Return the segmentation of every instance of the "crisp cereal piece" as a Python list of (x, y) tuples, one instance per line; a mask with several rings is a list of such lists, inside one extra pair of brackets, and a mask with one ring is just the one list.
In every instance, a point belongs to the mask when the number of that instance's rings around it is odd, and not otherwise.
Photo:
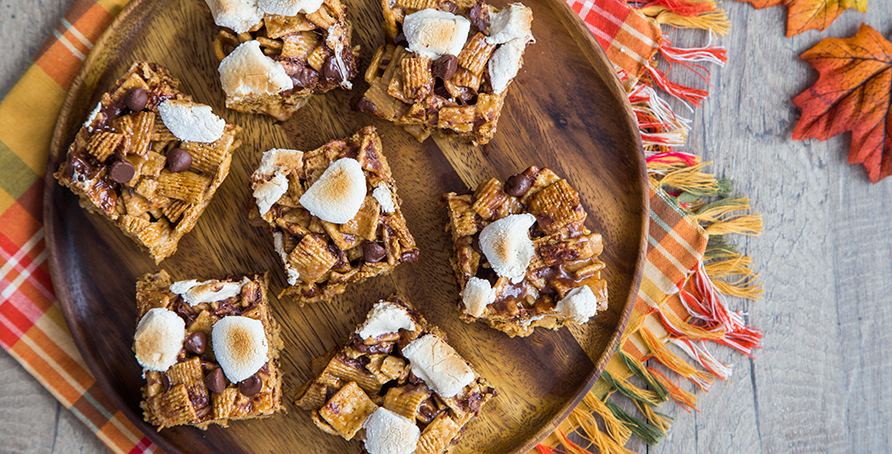
[[(191, 230), (228, 173), (233, 151), (241, 144), (236, 138), (241, 128), (225, 122), (211, 113), (210, 107), (191, 102), (188, 96), (177, 91), (178, 82), (162, 67), (154, 63), (136, 62), (102, 99), (78, 133), (54, 177), (80, 197), (82, 206), (109, 219), (150, 254), (157, 264), (173, 254), (181, 237)], [(176, 107), (166, 119), (161, 110), (174, 103), (179, 103), (190, 112), (185, 118)], [(188, 216), (177, 207), (170, 206), (181, 201), (188, 202), (192, 208)], [(212, 134), (212, 140), (201, 143), (195, 134)], [(213, 124), (214, 131), (204, 130), (194, 124)], [(180, 168), (172, 164), (172, 157), (180, 153)], [(195, 165), (182, 165), (188, 158), (194, 158)], [(207, 155), (215, 156), (212, 163), (207, 159)]]
[[(412, 452), (434, 454), (447, 454), (458, 444), (464, 427), (477, 416), (481, 409), (496, 393), (493, 387), (447, 343), (442, 331), (431, 325), (401, 297), (394, 295), (375, 304), (363, 323), (357, 327), (343, 346), (332, 350), (315, 360), (312, 368), (315, 376), (301, 387), (295, 395), (295, 405), (311, 413), (311, 418), (319, 429), (330, 434), (363, 441), (366, 452), (375, 453), (384, 447), (400, 447), (396, 452)], [(382, 377), (377, 386), (371, 387), (345, 377)]]
[(326, 301), (343, 292), (348, 285), (390, 272), (397, 264), (415, 261), (419, 253), (402, 213), (396, 187), (375, 128), (366, 127), (351, 137), (332, 141), (317, 149), (306, 153), (294, 150), (273, 149), (264, 153), (260, 166), (250, 179), (256, 207), (251, 214), (262, 218), (273, 232), (274, 245), (284, 265), (289, 286), (281, 292), (301, 304)]
[(227, 8), (218, 0), (206, 0), (217, 24), (220, 28), (213, 45), (214, 52), (220, 63), (218, 69), (228, 108), (244, 112), (267, 114), (281, 121), (287, 120), (315, 94), (323, 94), (337, 87), (351, 89), (351, 80), (358, 74), (357, 61), (359, 48), (351, 45), (352, 26), (347, 18), (346, 6), (338, 0), (325, 0), (312, 11), (304, 10), (313, 1), (298, 8), (291, 2), (253, 2), (240, 8)]
[[(171, 282), (170, 276), (163, 270), (157, 273), (144, 275), (136, 284), (138, 325), (133, 347), (137, 360), (144, 369), (147, 384), (142, 389), (144, 420), (161, 428), (188, 424), (205, 430), (211, 423), (226, 427), (231, 420), (263, 418), (285, 410), (281, 403), (282, 376), (278, 366), (281, 343), (278, 326), (272, 316), (266, 294), (266, 275), (253, 275), (225, 280)], [(163, 364), (153, 358), (164, 357), (165, 348), (171, 351), (171, 360)]]
[(607, 286), (600, 274), (605, 264), (598, 259), (603, 249), (601, 235), (589, 231), (584, 225), (586, 214), (577, 192), (563, 179), (550, 170), (531, 167), (521, 174), (513, 175), (504, 183), (495, 179), (482, 183), (473, 194), (458, 195), (451, 193), (442, 196), (450, 217), (446, 228), (452, 233), (453, 252), (450, 258), (460, 290), (458, 306), (464, 321), (484, 320), (489, 326), (513, 336), (529, 336), (537, 326), (556, 329), (566, 324), (584, 324), (597, 313), (607, 308)]
[[(533, 39), (531, 32), (532, 11), (520, 3), (512, 3), (500, 11), (481, 0), (397, 0), (382, 3), (385, 34), (396, 43), (380, 46), (364, 76), (370, 87), (352, 101), (353, 108), (398, 124), (422, 142), (434, 131), (446, 137), (481, 145), (489, 142), (494, 137), (508, 87), (522, 66), (524, 49)], [(420, 63), (424, 60), (429, 60), (428, 66)]]
[(362, 427), (363, 423), (378, 407), (355, 382), (350, 381), (332, 396), (319, 411), (319, 415), (324, 419), (346, 440), (351, 440)]

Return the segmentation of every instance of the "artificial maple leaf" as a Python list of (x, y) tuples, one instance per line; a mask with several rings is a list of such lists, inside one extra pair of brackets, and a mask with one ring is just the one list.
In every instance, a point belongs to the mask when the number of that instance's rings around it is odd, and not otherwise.
[(818, 81), (794, 99), (793, 103), (803, 111), (793, 133), (793, 139), (815, 138), (823, 140), (847, 131), (853, 131), (849, 157), (849, 163), (863, 163), (872, 182), (876, 182), (892, 174), (892, 44), (870, 26), (863, 24), (855, 37), (841, 39), (827, 38), (819, 42), (816, 46), (800, 55), (801, 59), (811, 64), (820, 74)]
[(862, 12), (866, 12), (867, 6), (867, 0), (736, 0), (750, 3), (757, 9), (780, 5), (785, 5), (788, 9), (788, 16), (786, 36), (791, 37), (810, 29), (825, 30), (845, 9), (854, 8)]

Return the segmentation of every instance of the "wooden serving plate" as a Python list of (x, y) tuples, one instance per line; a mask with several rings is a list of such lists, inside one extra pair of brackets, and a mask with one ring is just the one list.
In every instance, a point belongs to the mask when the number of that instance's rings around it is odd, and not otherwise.
[[(451, 344), (496, 386), (499, 394), (469, 426), (456, 452), (526, 453), (564, 419), (596, 381), (618, 343), (638, 289), (645, 254), (648, 211), (645, 163), (633, 113), (608, 61), (577, 15), (561, 0), (524, 0), (534, 11), (533, 32), (538, 41), (526, 50), (524, 67), (511, 87), (494, 141), (487, 148), (453, 144), (438, 138), (420, 143), (399, 128), (348, 108), (349, 92), (336, 91), (312, 100), (289, 121), (279, 124), (269, 117), (225, 110), (211, 45), (217, 29), (203, 0), (134, 0), (96, 44), (69, 92), (54, 133), (47, 175), (57, 168), (75, 134), (100, 97), (136, 59), (164, 64), (182, 82), (181, 89), (228, 121), (244, 127), (243, 145), (236, 151), (231, 172), (193, 231), (180, 242), (178, 252), (160, 265), (178, 280), (271, 270), (271, 294), (276, 295), (286, 281), (268, 232), (248, 224), (246, 206), (251, 194), (247, 180), (265, 150), (276, 147), (310, 150), (371, 124), (377, 127), (398, 186), (408, 224), (422, 253), (418, 263), (399, 265), (393, 274), (355, 286), (331, 303), (300, 307), (289, 300), (271, 301), (286, 343), (281, 363), (289, 406), (294, 390), (310, 377), (309, 361), (343, 341), (375, 301), (396, 292), (406, 295), (430, 321), (448, 332)], [(588, 213), (587, 227), (603, 234), (611, 308), (585, 326), (555, 331), (538, 330), (532, 337), (512, 339), (479, 323), (468, 325), (457, 319), (457, 293), (448, 259), (450, 240), (444, 229), (447, 214), (437, 200), (444, 192), (462, 192), (491, 176), (505, 178), (530, 166), (551, 167), (579, 190)], [(228, 429), (177, 427), (158, 432), (142, 421), (140, 402), (141, 371), (130, 350), (136, 315), (134, 283), (140, 275), (158, 270), (151, 259), (107, 221), (80, 209), (76, 196), (47, 177), (44, 210), (54, 287), (70, 330), (85, 361), (110, 399), (148, 436), (168, 453), (328, 452), (359, 453), (362, 445), (319, 432), (306, 413), (292, 407), (288, 413), (265, 420), (234, 422)], [(361, 44), (364, 63), (383, 39), (379, 2), (348, 0), (356, 45)]]

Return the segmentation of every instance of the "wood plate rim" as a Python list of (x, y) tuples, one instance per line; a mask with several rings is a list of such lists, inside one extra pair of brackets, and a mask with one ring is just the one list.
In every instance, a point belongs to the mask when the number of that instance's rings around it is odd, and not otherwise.
[[(62, 265), (57, 254), (55, 219), (52, 195), (58, 184), (53, 176), (69, 144), (64, 141), (66, 120), (71, 116), (76, 94), (82, 87), (89, 72), (99, 58), (107, 42), (121, 23), (150, 0), (132, 0), (105, 29), (80, 68), (67, 93), (55, 125), (49, 151), (44, 182), (43, 212), (50, 274), (57, 300), (67, 327), (81, 356), (91, 374), (114, 406), (126, 416), (129, 421), (162, 450), (169, 453), (180, 452), (179, 446), (160, 436), (159, 432), (146, 424), (140, 413), (127, 406), (104, 374), (97, 373), (100, 369), (95, 359), (88, 352), (80, 333), (80, 325), (74, 323), (74, 316), (68, 287), (56, 285), (57, 277), (63, 274)], [(631, 288), (622, 310), (618, 330), (612, 333), (607, 348), (602, 352), (587, 380), (564, 404), (553, 418), (530, 436), (526, 442), (514, 451), (515, 454), (526, 454), (549, 435), (553, 433), (579, 404), (600, 376), (617, 347), (629, 320), (640, 286), (646, 254), (650, 211), (647, 183), (647, 173), (640, 133), (627, 97), (605, 53), (578, 14), (563, 0), (538, 0), (552, 5), (563, 19), (563, 24), (594, 68), (601, 75), (605, 85), (615, 97), (619, 99), (625, 113), (624, 117), (637, 150), (638, 184), (642, 185), (642, 196), (641, 205), (645, 214), (641, 220), (641, 232)]]

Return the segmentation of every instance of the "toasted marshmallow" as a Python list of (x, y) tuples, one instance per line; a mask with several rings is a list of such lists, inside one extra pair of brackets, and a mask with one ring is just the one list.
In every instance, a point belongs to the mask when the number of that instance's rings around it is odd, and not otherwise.
[(396, 209), (396, 207), (393, 196), (386, 184), (382, 182), (374, 189), (372, 194), (381, 207), (383, 212), (388, 213), (393, 213)]
[(252, 40), (241, 44), (221, 61), (218, 67), (222, 87), (228, 98), (239, 99), (252, 94), (269, 95), (293, 88), (293, 83), (282, 65), (263, 54), (258, 41)]
[(342, 158), (329, 165), (317, 181), (311, 185), (301, 197), (298, 202), (313, 215), (325, 221), (337, 224), (343, 224), (354, 218), (362, 205), (366, 195), (366, 180), (361, 165), (353, 158)]
[(206, 0), (214, 18), (215, 22), (218, 26), (229, 28), (238, 33), (243, 33), (260, 23), (263, 17), (263, 13), (258, 9), (256, 0)]
[(521, 66), (522, 56), (528, 40), (524, 37), (513, 39), (499, 46), (493, 53), (488, 63), (488, 70), (492, 87), (495, 94), (501, 94), (517, 74)]
[(274, 148), (263, 153), (260, 166), (254, 173), (256, 175), (272, 175), (277, 172), (281, 171), (283, 167), (292, 168), (302, 168), (302, 164), (303, 152), (296, 150)]
[(362, 339), (366, 339), (375, 338), (382, 335), (397, 332), (401, 329), (405, 329), (409, 331), (417, 331), (418, 328), (415, 322), (405, 307), (391, 302), (383, 301), (376, 303), (366, 320), (356, 331)]
[(470, 22), (464, 17), (447, 12), (434, 9), (424, 9), (406, 16), (402, 27), (408, 43), (408, 50), (433, 60), (447, 54), (457, 56), (461, 51), (467, 39), (470, 28)]
[(134, 348), (137, 360), (144, 369), (148, 370), (164, 372), (177, 362), (177, 357), (183, 346), (185, 335), (185, 321), (175, 313), (165, 308), (155, 308), (150, 310), (141, 318), (134, 336)]
[(532, 10), (520, 3), (513, 3), (500, 11), (492, 15), (490, 23), (490, 35), (486, 38), (486, 42), (490, 44), (501, 44), (517, 38), (524, 38), (528, 41), (532, 39), (531, 32)]
[(424, 380), (426, 384), (443, 397), (453, 397), (475, 379), (475, 374), (468, 364), (447, 343), (437, 336), (432, 334), (427, 334), (409, 343), (402, 351), (403, 356), (410, 361), (411, 370), (414, 375)]
[(288, 179), (283, 173), (276, 173), (272, 179), (259, 184), (253, 192), (261, 216), (265, 215), (269, 210), (273, 204), (277, 202), (288, 190)]
[(253, 376), (268, 360), (268, 344), (261, 321), (243, 316), (227, 316), (216, 322), (212, 329), (212, 343), (214, 354), (229, 382), (236, 383)]
[(513, 283), (519, 283), (523, 278), (531, 260), (535, 254), (535, 248), (529, 236), (529, 229), (536, 221), (535, 215), (527, 214), (519, 214), (505, 217), (494, 222), (483, 229), (479, 236), (480, 248), (495, 272), (500, 276), (508, 278)]
[(170, 99), (161, 103), (158, 107), (162, 122), (181, 141), (208, 143), (218, 140), (222, 135), (226, 124), (224, 120), (214, 114), (210, 106), (195, 103), (188, 101)]
[(100, 101), (95, 108), (88, 117), (82, 127), (87, 128), (91, 131), (93, 130), (92, 123), (97, 119), (100, 114), (102, 105)]
[(193, 306), (204, 303), (219, 301), (239, 295), (243, 286), (249, 279), (245, 278), (240, 282), (223, 282), (216, 280), (210, 280), (202, 282), (195, 280), (179, 281), (174, 283), (169, 287), (170, 291), (182, 296), (184, 301)]
[(288, 260), (288, 255), (284, 249), (284, 234), (278, 231), (273, 233), (274, 244), (274, 248), (281, 258), (287, 274), (287, 280), (290, 286), (298, 285), (297, 284), (300, 278), (300, 274)]
[(326, 40), (326, 45), (333, 51), (334, 61), (342, 80), (339, 84), (341, 88), (349, 90), (352, 89), (352, 83), (348, 80), (349, 72), (346, 64), (343, 58), (345, 47), (349, 47), (349, 40), (345, 43), (346, 39), (344, 37), (349, 36), (348, 32), (344, 31), (344, 26), (338, 22), (330, 26), (327, 31), (328, 36)]
[(300, 13), (307, 14), (311, 14), (317, 11), (323, 3), (323, 0), (258, 0), (257, 3), (261, 11), (268, 14), (287, 16), (294, 16)]
[(564, 316), (572, 320), (578, 324), (583, 324), (601, 309), (606, 309), (606, 305), (601, 305), (592, 291), (589, 286), (581, 286), (573, 289), (562, 299), (556, 305), (555, 310), (564, 314)]
[(487, 306), (495, 301), (496, 293), (488, 280), (472, 277), (466, 284), (464, 289), (461, 293), (463, 303), (465, 307), (464, 312), (469, 315), (475, 317), (480, 317)]
[(369, 454), (410, 454), (415, 452), (420, 435), (420, 431), (414, 421), (384, 408), (380, 407), (367, 418), (363, 425), (366, 431), (365, 448)]

